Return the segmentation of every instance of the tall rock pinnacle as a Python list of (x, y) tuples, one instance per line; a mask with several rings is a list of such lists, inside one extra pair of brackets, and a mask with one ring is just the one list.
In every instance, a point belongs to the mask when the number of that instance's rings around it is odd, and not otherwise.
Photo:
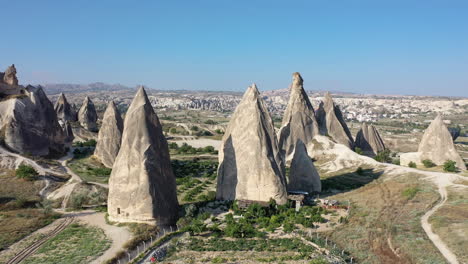
[(284, 174), (284, 164), (280, 154), (272, 120), (255, 84), (252, 84), (247, 90), (232, 116), (223, 138), (223, 143), (219, 153), (218, 183), (217, 186), (217, 198), (224, 200), (238, 200), (269, 201), (271, 198), (280, 204), (284, 204), (287, 200), (286, 184)]
[(318, 123), (315, 116), (315, 112), (303, 87), (303, 80), (301, 76), (297, 71), (293, 75), (293, 79), (290, 91), (289, 101), (283, 119), (282, 125), (278, 133), (279, 147), (286, 160), (291, 160), (294, 153), (295, 145), (298, 140), (300, 140), (305, 144), (311, 144), (312, 138), (319, 133)]
[(63, 153), (65, 149), (65, 137), (64, 132), (58, 121), (53, 105), (47, 97), (41, 87), (27, 86), (24, 91), (24, 96), (10, 99), (0, 102), (0, 127), (2, 131), (2, 137), (6, 146), (15, 151), (21, 153), (26, 153), (37, 156), (43, 156), (51, 154)]
[(162, 225), (174, 225), (177, 219), (179, 206), (177, 199), (175, 178), (171, 166), (168, 145), (162, 131), (162, 126), (148, 99), (145, 91), (142, 86), (138, 91), (127, 112), (125, 120), (121, 146), (120, 150), (115, 160), (109, 182), (108, 211), (110, 220), (118, 222), (137, 222)]
[(296, 145), (291, 164), (290, 171), (287, 181), (288, 181), (287, 186), (288, 191), (305, 191), (310, 193), (319, 192), (321, 191), (321, 182), (320, 177), (312, 161), (307, 152), (306, 147), (302, 141), (298, 139)]
[(122, 135), (123, 129), (123, 121), (121, 116), (115, 105), (114, 101), (110, 101), (103, 116), (102, 125), (99, 131), (98, 140), (94, 154), (106, 167), (112, 168), (113, 165), (119, 151), (121, 144)]
[(3, 82), (9, 85), (16, 86), (18, 85), (18, 80), (16, 76), (17, 72), (14, 64), (12, 64), (12, 65), (8, 67), (4, 73), (3, 78)]
[(320, 132), (321, 134), (330, 136), (334, 140), (339, 143), (347, 146), (352, 149), (354, 146), (353, 138), (345, 122), (341, 111), (338, 106), (335, 105), (331, 96), (330, 93), (327, 92), (323, 101), (321, 102), (317, 111), (317, 119), (319, 126)]
[(374, 155), (381, 151), (385, 150), (385, 145), (377, 129), (372, 125), (369, 126), (365, 123), (363, 123), (361, 128), (359, 132), (357, 133), (356, 138), (355, 146), (360, 148), (363, 151)]
[(438, 165), (442, 165), (445, 161), (449, 160), (453, 160), (457, 163), (457, 167), (463, 170), (466, 170), (466, 166), (463, 160), (457, 151), (454, 145), (451, 134), (443, 122), (441, 115), (439, 114), (431, 123), (425, 132), (419, 145), (418, 152), (421, 153), (421, 160), (429, 159)]
[(69, 121), (73, 122), (77, 121), (77, 114), (76, 112), (68, 102), (64, 94), (62, 93), (61, 93), (56, 103), (54, 108), (58, 118), (64, 121)]
[(78, 119), (82, 127), (90, 131), (95, 132), (97, 131), (97, 115), (94, 104), (88, 96), (87, 95), (79, 111), (78, 115)]

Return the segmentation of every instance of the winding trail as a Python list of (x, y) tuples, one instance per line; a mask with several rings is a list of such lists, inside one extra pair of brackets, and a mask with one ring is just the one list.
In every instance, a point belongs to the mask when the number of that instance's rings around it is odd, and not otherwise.
[(48, 188), (50, 185), (50, 179), (49, 179), (46, 177), (44, 177), (45, 185), (39, 192), (39, 195), (44, 198), (45, 196), (46, 198), (46, 192)]
[(421, 217), (421, 225), (428, 237), (438, 249), (447, 261), (449, 264), (458, 264), (460, 263), (454, 253), (450, 250), (446, 244), (432, 229), (429, 219), (436, 211), (446, 203), (448, 195), (447, 187), (468, 188), (468, 186), (455, 183), (458, 181), (468, 181), (468, 178), (456, 174), (426, 171), (410, 168), (394, 165), (388, 165), (389, 170), (388, 171), (393, 174), (399, 174), (403, 172), (407, 172), (414, 173), (426, 176), (426, 179), (432, 182), (437, 186), (441, 199), (441, 200)]
[(460, 264), (456, 257), (453, 253), (441, 239), (438, 235), (433, 232), (432, 227), (428, 220), (440, 207), (444, 205), (447, 200), (447, 190), (445, 186), (438, 184), (438, 189), (441, 197), (441, 201), (437, 204), (430, 210), (424, 214), (421, 220), (421, 224), (424, 230), (430, 239), (439, 250), (448, 262), (452, 264)]
[(65, 176), (64, 174), (47, 168), (45, 168), (40, 165), (35, 161), (31, 159), (27, 158), (15, 153), (11, 152), (3, 147), (4, 146), (0, 146), (0, 153), (3, 154), (14, 157), (16, 158), (15, 165), (17, 167), (23, 163), (25, 163), (34, 168), (39, 174), (44, 176), (47, 174), (52, 174), (56, 175)]

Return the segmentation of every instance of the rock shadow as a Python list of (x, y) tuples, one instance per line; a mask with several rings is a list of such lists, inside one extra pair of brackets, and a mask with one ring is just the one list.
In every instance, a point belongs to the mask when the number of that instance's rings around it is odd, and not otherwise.
[(219, 164), (218, 173), (217, 184), (216, 199), (221, 200), (235, 200), (236, 196), (237, 187), (238, 181), (237, 169), (236, 156), (235, 150), (232, 143), (232, 138), (230, 135), (223, 147), (223, 153), (224, 157), (223, 162)]
[(354, 190), (364, 186), (369, 183), (379, 178), (383, 173), (383, 171), (377, 171), (374, 169), (360, 169), (358, 168), (355, 172), (351, 172), (340, 174), (323, 179), (322, 180), (322, 189), (321, 196), (324, 197), (346, 192)]

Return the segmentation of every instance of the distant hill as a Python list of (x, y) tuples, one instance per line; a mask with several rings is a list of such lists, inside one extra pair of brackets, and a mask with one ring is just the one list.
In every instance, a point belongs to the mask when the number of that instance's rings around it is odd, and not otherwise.
[(134, 89), (123, 85), (117, 84), (108, 84), (100, 82), (88, 84), (46, 84), (42, 85), (46, 93), (51, 95), (60, 93), (62, 92), (70, 94), (77, 93), (89, 92), (108, 91), (116, 91)]

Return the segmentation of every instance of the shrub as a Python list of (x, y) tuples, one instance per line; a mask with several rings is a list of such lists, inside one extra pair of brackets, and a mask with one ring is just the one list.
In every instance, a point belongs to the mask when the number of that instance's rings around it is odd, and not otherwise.
[(443, 170), (447, 172), (455, 172), (457, 171), (456, 162), (451, 160), (447, 160), (443, 165)]
[(408, 200), (409, 200), (413, 199), (416, 194), (420, 191), (419, 188), (415, 187), (411, 187), (406, 189), (402, 192), (402, 195)]
[(174, 142), (170, 142), (172, 143), (169, 143), (169, 149), (173, 149), (177, 150), (178, 148), (178, 144)]
[(213, 134), (211, 132), (205, 130), (201, 131), (197, 132), (197, 134), (195, 135), (200, 136), (213, 136)]
[(217, 124), (217, 122), (213, 120), (210, 119), (206, 121), (203, 123), (213, 125)]
[(437, 165), (431, 161), (432, 160), (426, 159), (422, 161), (423, 165), (427, 168), (435, 167)]
[(21, 165), (16, 169), (15, 173), (16, 177), (21, 179), (25, 179), (29, 181), (31, 181), (35, 180), (38, 175), (37, 171), (32, 167), (28, 165)]
[(376, 156), (374, 158), (375, 160), (380, 162), (391, 163), (392, 161), (390, 154), (391, 154), (389, 149), (386, 149), (383, 151), (378, 152)]
[(363, 175), (364, 173), (364, 171), (362, 167), (358, 167), (356, 171), (357, 174), (359, 175)]
[(415, 162), (411, 161), (412, 162), (409, 162), (408, 166), (411, 168), (416, 168), (417, 166)]
[(358, 147), (356, 147), (355, 150), (356, 153), (360, 155), (364, 154), (363, 153), (362, 149)]
[(86, 200), (86, 196), (84, 194), (80, 193), (79, 194), (73, 195), (72, 196), (70, 200), (70, 207), (74, 209), (81, 209)]

